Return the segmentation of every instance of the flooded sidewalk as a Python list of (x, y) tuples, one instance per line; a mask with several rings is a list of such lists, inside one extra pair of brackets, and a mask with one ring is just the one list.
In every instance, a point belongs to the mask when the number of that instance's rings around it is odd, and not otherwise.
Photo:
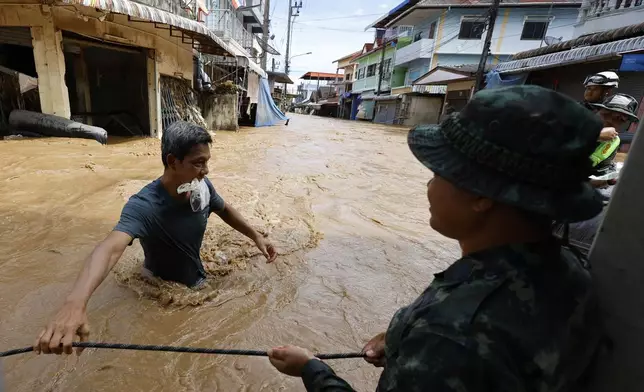
[[(425, 184), (432, 174), (413, 158), (406, 144), (407, 129), (293, 114), (288, 127), (245, 129), (238, 133), (218, 132), (214, 140), (209, 177), (219, 193), (256, 227), (268, 234), (281, 253), (277, 263), (268, 266), (251, 243), (212, 215), (201, 252), (209, 276), (209, 286), (198, 292), (163, 282), (145, 280), (139, 273), (143, 252), (136, 242), (91, 299), (88, 309), (92, 341), (230, 348), (265, 349), (290, 342), (318, 352), (358, 351), (370, 337), (385, 330), (394, 311), (410, 302), (426, 288), (435, 274), (458, 257), (458, 245), (441, 237), (430, 228)], [(4, 169), (0, 174), (3, 193), (0, 199), (0, 350), (31, 345), (44, 325), (60, 307), (88, 253), (114, 228), (126, 199), (163, 173), (158, 139), (111, 139), (107, 146), (81, 139), (32, 139), (0, 141)], [(7, 391), (303, 391), (302, 381), (281, 376), (264, 358), (229, 357), (180, 354), (86, 350), (80, 358), (26, 355), (3, 360)], [(333, 368), (361, 391), (374, 391), (380, 371), (360, 360), (332, 361)]]

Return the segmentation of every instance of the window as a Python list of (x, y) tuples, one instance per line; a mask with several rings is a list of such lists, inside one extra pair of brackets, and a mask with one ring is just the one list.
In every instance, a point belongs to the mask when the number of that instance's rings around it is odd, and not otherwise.
[(434, 22), (430, 25), (428, 38), (430, 39), (434, 39), (435, 37), (436, 26), (437, 24), (438, 23)]
[(521, 40), (541, 40), (545, 37), (548, 27), (550, 20), (547, 18), (535, 18), (527, 17), (524, 23), (522, 32), (521, 36)]
[(417, 31), (419, 32), (415, 33), (413, 40), (413, 42), (416, 42), (422, 39), (422, 36), (423, 32), (421, 31)]
[(376, 74), (377, 64), (371, 64), (373, 65), (369, 65), (367, 69), (367, 77), (371, 77), (375, 75)]
[(364, 76), (365, 68), (360, 68), (358, 72), (358, 75), (357, 79), (359, 80), (364, 78)]
[(345, 76), (345, 80), (347, 81), (351, 81), (352, 79), (352, 74), (346, 74)]
[(389, 74), (391, 72), (391, 68), (392, 58), (385, 60), (383, 69), (383, 73), (385, 74)]
[(458, 38), (462, 40), (476, 40), (481, 39), (483, 32), (486, 27), (486, 19), (483, 17), (466, 17), (462, 19)]

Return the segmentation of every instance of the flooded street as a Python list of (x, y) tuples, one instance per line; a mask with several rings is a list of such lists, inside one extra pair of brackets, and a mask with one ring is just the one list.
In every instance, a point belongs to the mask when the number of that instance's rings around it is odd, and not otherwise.
[[(256, 227), (268, 234), (281, 253), (277, 263), (268, 266), (250, 242), (212, 215), (201, 255), (210, 276), (210, 287), (198, 292), (167, 283), (145, 281), (138, 275), (143, 252), (135, 242), (89, 303), (88, 312), (93, 341), (267, 350), (274, 345), (293, 343), (318, 352), (359, 351), (367, 340), (386, 329), (394, 311), (414, 299), (431, 281), (435, 273), (459, 256), (457, 244), (443, 238), (429, 228), (426, 183), (432, 174), (413, 158), (406, 144), (406, 129), (292, 114), (289, 127), (245, 129), (238, 133), (218, 132), (213, 143), (209, 177), (219, 193)], [(60, 306), (86, 257), (115, 225), (126, 199), (163, 173), (158, 139), (114, 139), (106, 146), (78, 138), (0, 141), (2, 195), (0, 199), (0, 350), (30, 345)], [(181, 354), (87, 350), (80, 358), (26, 355), (9, 358), (3, 361), (7, 391), (303, 391), (302, 381), (278, 374), (265, 358), (230, 357)], [(359, 391), (374, 391), (380, 371), (360, 360), (330, 361), (333, 368)]]

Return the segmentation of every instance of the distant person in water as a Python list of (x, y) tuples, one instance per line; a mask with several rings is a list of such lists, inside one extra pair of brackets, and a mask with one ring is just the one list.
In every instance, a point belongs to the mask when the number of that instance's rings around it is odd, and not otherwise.
[[(582, 257), (551, 233), (551, 221), (572, 222), (590, 219), (602, 210), (602, 199), (587, 181), (592, 169), (589, 157), (595, 147), (602, 125), (598, 117), (574, 101), (558, 93), (535, 86), (518, 86), (478, 92), (460, 113), (448, 117), (440, 126), (417, 127), (409, 133), (408, 143), (414, 156), (434, 174), (427, 187), (432, 229), (459, 242), (463, 256), (444, 271), (434, 275), (433, 282), (414, 302), (396, 312), (386, 332), (376, 335), (365, 347), (366, 361), (384, 369), (378, 384), (378, 392), (556, 392), (569, 392), (577, 389), (596, 354), (601, 336), (599, 313), (591, 276)], [(295, 346), (282, 346), (269, 351), (270, 362), (282, 373), (302, 378), (307, 391), (355, 391), (329, 367), (306, 350)]]
[(86, 306), (93, 292), (100, 285), (134, 239), (139, 239), (145, 253), (144, 274), (179, 283), (197, 289), (205, 285), (206, 275), (200, 257), (200, 250), (210, 214), (215, 213), (226, 223), (253, 241), (269, 262), (273, 262), (277, 255), (275, 248), (265, 237), (252, 228), (236, 210), (222, 199), (207, 176), (209, 169), (211, 135), (202, 128), (182, 121), (173, 124), (163, 133), (161, 149), (164, 174), (146, 186), (138, 193), (130, 198), (123, 209), (118, 223), (114, 229), (94, 250), (88, 258), (72, 290), (61, 309), (50, 324), (42, 331), (34, 346), (36, 353), (71, 353), (73, 339), (77, 334), (84, 341), (89, 335)]

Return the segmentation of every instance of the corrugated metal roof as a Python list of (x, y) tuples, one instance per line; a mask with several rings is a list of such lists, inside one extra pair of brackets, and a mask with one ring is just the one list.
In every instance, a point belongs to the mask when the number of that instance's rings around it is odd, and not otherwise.
[(294, 84), (294, 83), (286, 73), (280, 72), (266, 71), (267, 75), (269, 79), (273, 79), (278, 83)]
[(614, 56), (624, 52), (639, 50), (644, 50), (644, 36), (632, 38), (590, 46), (575, 48), (570, 50), (557, 52), (534, 57), (510, 61), (499, 64), (495, 69), (500, 73), (512, 73), (530, 71), (539, 69), (543, 69), (566, 65), (572, 63)]
[(303, 75), (300, 79), (307, 80), (328, 80), (343, 79), (345, 75), (339, 74), (330, 73), (318, 72), (307, 72), (307, 73)]
[(546, 54), (565, 51), (582, 46), (596, 45), (644, 35), (644, 23), (632, 25), (619, 28), (598, 33), (591, 34), (574, 39), (536, 49), (520, 52), (513, 55), (511, 60), (525, 59)]
[(187, 34), (194, 33), (194, 38), (201, 44), (200, 47), (204, 53), (219, 55), (234, 54), (223, 40), (207, 28), (205, 24), (159, 9), (128, 0), (61, 0), (61, 3), (85, 6), (141, 19), (147, 21), (154, 22), (171, 26), (183, 31)]

